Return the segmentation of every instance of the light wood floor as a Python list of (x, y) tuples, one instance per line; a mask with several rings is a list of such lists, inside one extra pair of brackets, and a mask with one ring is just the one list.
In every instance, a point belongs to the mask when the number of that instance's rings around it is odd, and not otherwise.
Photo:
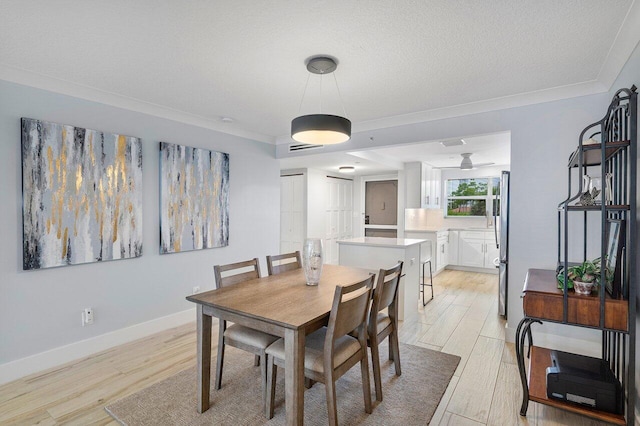
[[(504, 323), (497, 315), (497, 276), (456, 271), (445, 271), (435, 278), (435, 299), (419, 311), (418, 319), (401, 324), (400, 341), (461, 356), (462, 360), (432, 420), (432, 425), (516, 425), (520, 424), (540, 426), (565, 425), (583, 425), (594, 426), (604, 424), (559, 410), (530, 402), (527, 419), (518, 415), (521, 398), (521, 391), (513, 344), (504, 342)], [(93, 425), (116, 424), (104, 410), (104, 406), (194, 365), (196, 344), (195, 323), (176, 328), (37, 374), (0, 386), (0, 424), (79, 425)]]

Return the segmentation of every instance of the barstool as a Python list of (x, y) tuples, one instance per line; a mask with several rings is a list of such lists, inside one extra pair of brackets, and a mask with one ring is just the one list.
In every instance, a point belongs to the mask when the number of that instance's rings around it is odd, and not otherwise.
[[(420, 283), (420, 293), (422, 293), (422, 301), (424, 307), (429, 302), (434, 299), (433, 286), (432, 261), (431, 262), (433, 252), (432, 247), (433, 242), (429, 240), (429, 254), (423, 258), (425, 260), (421, 260), (422, 270), (422, 279)], [(427, 286), (431, 287), (431, 297), (429, 300), (425, 300), (425, 287)], [(429, 266), (429, 274), (430, 278), (429, 283), (426, 283), (426, 267), (427, 263)]]
[[(423, 306), (424, 306), (434, 298), (433, 287), (432, 265), (431, 258), (430, 258), (422, 262), (422, 281), (420, 284), (421, 289)], [(425, 288), (423, 288), (427, 286), (431, 287), (431, 297), (429, 300), (425, 300)], [(429, 271), (430, 279), (429, 283), (426, 283), (426, 275), (425, 270), (427, 263), (429, 266)]]

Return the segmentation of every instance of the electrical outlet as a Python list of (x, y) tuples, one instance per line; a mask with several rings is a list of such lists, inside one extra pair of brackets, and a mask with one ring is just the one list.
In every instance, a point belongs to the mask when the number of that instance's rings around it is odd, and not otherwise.
[(192, 294), (196, 294), (200, 292), (200, 287), (198, 286), (196, 286), (192, 288)]
[(92, 308), (85, 308), (83, 312), (82, 313), (82, 326), (88, 325), (92, 325), (94, 321), (94, 312)]

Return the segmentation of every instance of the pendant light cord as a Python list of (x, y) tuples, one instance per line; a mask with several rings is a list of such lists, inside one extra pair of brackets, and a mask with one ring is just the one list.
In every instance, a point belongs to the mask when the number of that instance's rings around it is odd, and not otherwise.
[[(347, 115), (345, 106), (337, 80), (334, 70), (330, 73), (333, 75), (340, 103), (342, 107), (345, 118)], [(311, 73), (308, 73), (307, 79), (299, 107), (298, 114), (299, 115), (301, 114), (303, 102), (306, 95), (307, 90), (311, 75)], [(323, 111), (322, 94), (323, 96), (322, 90), (323, 78), (325, 74), (321, 72), (320, 77), (320, 113), (324, 112)]]
[(333, 75), (337, 90), (340, 101), (341, 104), (343, 109), (343, 113), (346, 118), (347, 115), (346, 110), (341, 94), (337, 81), (337, 79), (335, 75), (335, 71), (332, 73)]
[(308, 73), (307, 82), (306, 80), (305, 88), (303, 92), (303, 97), (302, 95), (301, 101), (299, 106), (298, 115), (300, 115), (302, 107), (303, 102), (306, 95), (306, 93), (311, 73)]

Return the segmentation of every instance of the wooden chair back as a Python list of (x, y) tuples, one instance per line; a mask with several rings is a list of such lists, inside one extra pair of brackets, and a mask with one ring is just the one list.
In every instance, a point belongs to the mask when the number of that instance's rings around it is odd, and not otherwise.
[[(295, 252), (277, 255), (269, 256), (266, 257), (267, 261), (268, 275), (275, 275), (292, 270), (302, 268), (302, 263), (300, 251), (295, 251)], [(278, 265), (273, 264), (276, 262), (280, 262)], [(287, 260), (292, 260), (284, 263), (281, 261), (289, 261)]]
[(335, 340), (347, 334), (360, 327), (360, 334), (364, 333), (366, 326), (367, 315), (374, 279), (374, 275), (372, 275), (360, 282), (346, 286), (337, 286), (335, 290), (333, 304), (328, 323), (325, 344), (325, 354), (330, 351), (332, 355)]
[[(260, 270), (258, 257), (251, 260), (224, 265), (214, 265), (214, 272), (216, 284), (216, 289), (228, 286), (253, 279), (260, 278)], [(245, 270), (234, 274), (226, 274), (223, 277), (223, 273), (238, 270)], [(247, 272), (246, 269), (250, 269)]]
[[(389, 315), (394, 321), (397, 314), (396, 310), (397, 308), (396, 303), (400, 279), (402, 275), (403, 262), (401, 261), (390, 269), (380, 269), (378, 274), (376, 286), (373, 292), (373, 300), (369, 323), (371, 327), (377, 324), (376, 318), (378, 313), (389, 306)], [(370, 335), (374, 330), (369, 330)]]

